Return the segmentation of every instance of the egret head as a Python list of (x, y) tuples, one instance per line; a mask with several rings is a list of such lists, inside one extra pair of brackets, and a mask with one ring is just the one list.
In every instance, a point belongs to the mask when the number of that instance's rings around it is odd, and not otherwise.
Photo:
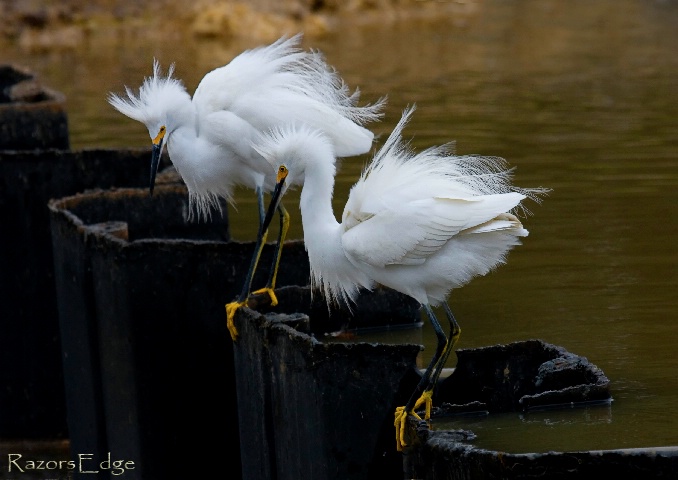
[(146, 125), (153, 145), (152, 149), (150, 189), (152, 195), (160, 157), (164, 146), (167, 142), (171, 134), (186, 118), (186, 108), (191, 106), (191, 98), (181, 81), (172, 77), (174, 70), (174, 65), (170, 66), (167, 75), (163, 75), (158, 61), (154, 60), (152, 76), (145, 78), (137, 96), (130, 88), (125, 87), (126, 96), (110, 94), (108, 100), (113, 107), (123, 114)]
[(274, 190), (263, 228), (267, 228), (274, 212), (288, 188), (293, 185), (302, 185), (309, 170), (321, 165), (331, 169), (333, 177), (335, 166), (335, 159), (334, 150), (331, 140), (320, 131), (304, 125), (289, 124), (285, 126), (274, 128), (258, 140), (253, 147), (271, 166), (276, 176)]
[[(284, 126), (276, 127), (260, 137), (252, 146), (272, 167), (272, 173), (277, 174), (276, 183), (283, 179), (285, 187), (284, 192), (288, 186), (303, 184), (308, 167), (312, 164), (324, 164), (334, 166), (335, 160), (334, 150), (331, 140), (320, 131), (303, 124), (289, 124)], [(279, 166), (284, 166), (284, 175)]]

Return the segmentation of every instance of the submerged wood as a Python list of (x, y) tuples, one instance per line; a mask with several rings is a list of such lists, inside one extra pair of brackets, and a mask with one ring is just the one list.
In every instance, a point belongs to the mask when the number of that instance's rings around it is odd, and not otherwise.
[(532, 478), (561, 479), (604, 478), (629, 479), (675, 478), (678, 467), (678, 447), (639, 448), (631, 449), (535, 453), (518, 454), (475, 448), (469, 441), (469, 436), (455, 431), (431, 431), (422, 421), (417, 428), (417, 442), (406, 456), (406, 478), (415, 478), (425, 480), (464, 480), (499, 478), (508, 480)]

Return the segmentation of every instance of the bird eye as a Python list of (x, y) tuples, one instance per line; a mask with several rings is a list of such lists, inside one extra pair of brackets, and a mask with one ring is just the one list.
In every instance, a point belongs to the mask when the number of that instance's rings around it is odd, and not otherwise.
[(159, 130), (159, 131), (157, 135), (153, 140), (153, 144), (156, 145), (158, 145), (164, 137), (166, 132), (166, 128), (163, 124)]
[(287, 178), (288, 173), (288, 170), (286, 166), (282, 165), (280, 165), (278, 169), (276, 182), (280, 182)]

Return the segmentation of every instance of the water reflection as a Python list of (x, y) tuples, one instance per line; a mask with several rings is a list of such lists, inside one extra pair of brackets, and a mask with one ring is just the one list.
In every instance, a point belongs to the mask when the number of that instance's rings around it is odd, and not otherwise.
[(527, 413), (509, 413), (455, 417), (435, 421), (433, 425), (433, 429), (444, 430), (467, 429), (474, 432), (477, 436), (472, 445), (480, 449), (520, 453), (581, 450), (584, 444), (586, 449), (596, 449), (619, 448), (619, 439), (615, 437), (610, 441), (611, 426), (613, 425), (612, 405), (608, 403), (602, 404), (579, 406), (563, 406), (562, 408), (536, 411)]
[[(388, 93), (390, 100), (385, 121), (374, 129), (385, 138), (407, 104), (416, 102), (419, 108), (406, 131), (416, 149), (455, 140), (458, 152), (504, 156), (516, 168), (515, 183), (525, 187), (548, 186), (554, 191), (524, 222), (531, 235), (509, 255), (508, 264), (452, 294), (449, 301), (463, 329), (460, 349), (539, 337), (585, 357), (602, 369), (611, 380), (614, 402), (611, 406), (462, 420), (454, 424), (476, 430), (485, 445), (499, 450), (536, 449), (536, 443), (514, 448), (515, 437), (538, 437), (543, 444), (575, 449), (636, 447), (678, 444), (677, 420), (678, 380), (677, 273), (678, 189), (678, 72), (678, 3), (666, 1), (602, 0), (597, 2), (541, 0), (510, 2), (492, 0), (476, 3), (454, 18), (375, 25), (343, 24), (338, 33), (304, 42), (308, 47), (321, 48), (351, 86), (360, 86), (366, 102)], [(93, 35), (78, 51), (26, 53), (11, 45), (0, 46), (4, 60), (21, 62), (40, 74), (51, 86), (67, 94), (73, 148), (148, 146), (148, 135), (138, 123), (122, 117), (105, 103), (108, 91), (121, 91), (124, 84), (137, 87), (150, 70), (154, 55), (166, 66), (173, 60), (191, 92), (205, 72), (228, 61), (240, 50), (259, 44), (253, 40), (199, 42), (190, 38), (168, 40)], [(231, 210), (233, 236), (252, 240), (256, 232), (254, 195), (244, 190), (237, 192), (238, 211)], [(344, 160), (337, 182), (334, 203), (337, 216), (367, 157)], [(286, 204), (293, 216), (290, 238), (303, 236), (294, 193), (288, 194)], [(424, 365), (435, 343), (426, 323), (420, 333), (425, 346)]]

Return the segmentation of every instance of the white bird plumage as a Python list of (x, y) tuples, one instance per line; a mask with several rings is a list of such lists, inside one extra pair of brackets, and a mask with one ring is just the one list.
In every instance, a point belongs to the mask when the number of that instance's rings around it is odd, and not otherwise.
[(181, 81), (173, 77), (174, 64), (163, 77), (158, 61), (154, 61), (152, 76), (145, 79), (137, 95), (126, 87), (126, 97), (111, 93), (109, 100), (112, 106), (125, 115), (146, 125), (151, 139), (156, 138), (162, 126), (166, 127), (163, 141), (167, 146), (170, 159), (186, 183), (193, 206), (201, 214), (208, 215), (211, 207), (218, 207), (218, 197), (233, 201), (233, 191), (236, 185), (257, 188), (272, 189), (275, 180), (268, 165), (251, 147), (261, 133), (281, 124), (294, 123), (305, 124), (324, 131), (332, 141), (338, 157), (358, 155), (367, 152), (372, 147), (373, 133), (361, 125), (380, 118), (385, 99), (381, 99), (374, 104), (358, 107), (359, 89), (350, 95), (348, 88), (336, 71), (327, 65), (322, 54), (317, 51), (303, 51), (298, 48), (301, 33), (289, 39), (284, 37), (270, 45), (245, 51), (226, 64), (206, 74), (199, 84), (192, 99)]
[[(126, 86), (126, 96), (110, 94), (109, 101), (112, 106), (125, 115), (146, 125), (153, 143), (151, 174), (151, 194), (153, 189), (159, 158), (165, 143), (171, 161), (187, 186), (192, 211), (201, 216), (209, 216), (211, 209), (219, 206), (218, 199), (223, 198), (232, 203), (235, 185), (241, 185), (254, 189), (258, 196), (261, 227), (264, 213), (263, 192), (273, 189), (276, 174), (252, 146), (263, 133), (283, 124), (306, 125), (323, 132), (332, 144), (336, 155), (342, 157), (366, 153), (372, 146), (373, 134), (362, 125), (380, 119), (385, 97), (370, 105), (358, 106), (359, 90), (350, 93), (348, 87), (335, 70), (328, 65), (320, 52), (300, 50), (301, 33), (289, 38), (283, 37), (270, 45), (247, 50), (234, 58), (231, 62), (206, 74), (199, 84), (192, 98), (180, 80), (173, 78), (174, 66), (170, 67), (167, 75), (163, 75), (158, 62), (154, 61), (152, 76), (145, 79), (137, 95)], [(260, 231), (253, 264), (255, 264), (266, 237)], [(240, 303), (249, 293), (249, 285), (245, 285)]]
[[(413, 106), (404, 112), (400, 121), (351, 190), (340, 223), (336, 220), (332, 208), (335, 163), (332, 143), (321, 132), (293, 125), (276, 129), (254, 147), (279, 171), (273, 202), (284, 194), (288, 181), (294, 184), (303, 181), (300, 202), (305, 243), (310, 263), (312, 285), (322, 290), (328, 301), (353, 302), (361, 288), (371, 289), (380, 284), (411, 296), (423, 305), (439, 337), (439, 347), (417, 391), (432, 390), (429, 380), (436, 381), (451, 349), (430, 307), (442, 304), (446, 309), (451, 326), (452, 345), (460, 331), (446, 302), (451, 289), (463, 286), (477, 275), (484, 275), (505, 261), (506, 255), (528, 232), (513, 211), (523, 208), (521, 202), (528, 197), (538, 201), (546, 189), (523, 189), (511, 185), (511, 172), (502, 158), (469, 155), (457, 156), (450, 153), (450, 144), (434, 147), (415, 154), (402, 139), (402, 131), (414, 110)], [(401, 423), (420, 404), (414, 394), (398, 418)], [(428, 414), (431, 402), (425, 398)], [(398, 436), (399, 448), (405, 439)]]
[(285, 165), (289, 172), (283, 188), (300, 182), (299, 177), (306, 177), (300, 197), (304, 237), (310, 260), (312, 282), (321, 288), (328, 299), (350, 303), (355, 300), (359, 287), (371, 288), (378, 282), (407, 294), (424, 304), (437, 305), (445, 301), (451, 289), (462, 286), (477, 275), (484, 275), (503, 262), (509, 249), (520, 243), (518, 238), (529, 234), (512, 212), (527, 196), (537, 199), (540, 189), (522, 189), (511, 185), (511, 172), (502, 158), (470, 155), (456, 156), (449, 154), (449, 145), (430, 148), (415, 155), (402, 140), (401, 133), (414, 109), (407, 110), (386, 142), (352, 188), (344, 209), (341, 223), (328, 221), (332, 213), (331, 199), (334, 182), (334, 163), (331, 143), (319, 132), (293, 126), (275, 130), (256, 145), (256, 149), (274, 165)]

